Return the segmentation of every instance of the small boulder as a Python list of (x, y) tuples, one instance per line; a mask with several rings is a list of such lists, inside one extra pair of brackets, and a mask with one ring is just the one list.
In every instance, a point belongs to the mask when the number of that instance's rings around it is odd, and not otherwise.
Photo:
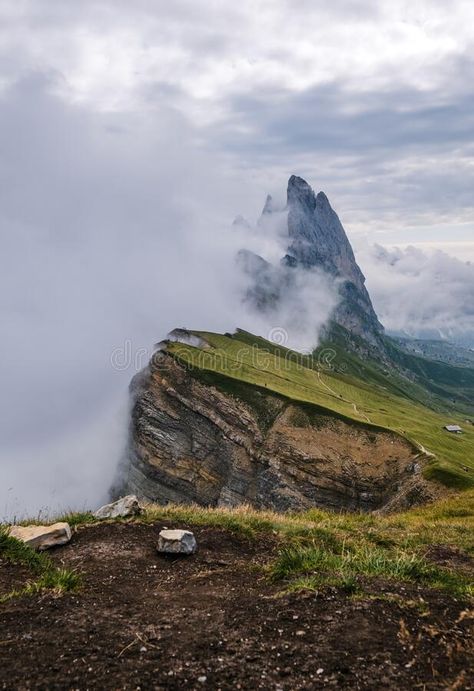
[(103, 506), (94, 513), (94, 517), (98, 519), (108, 519), (120, 517), (126, 517), (140, 514), (142, 510), (136, 495), (128, 495), (112, 503)]
[(174, 530), (165, 529), (160, 531), (158, 540), (157, 549), (159, 553), (188, 555), (195, 552), (197, 547), (196, 540), (193, 533), (189, 531), (176, 529)]
[(65, 522), (59, 522), (49, 526), (38, 526), (34, 525), (28, 526), (12, 526), (9, 530), (9, 535), (23, 542), (35, 550), (42, 551), (57, 546), (66, 544), (71, 540), (72, 534), (69, 524)]

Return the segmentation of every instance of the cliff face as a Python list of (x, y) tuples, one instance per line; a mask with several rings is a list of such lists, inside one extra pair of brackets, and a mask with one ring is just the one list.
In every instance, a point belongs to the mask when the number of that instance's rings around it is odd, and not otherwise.
[(135, 493), (144, 500), (162, 503), (174, 502), (183, 503), (193, 502), (208, 506), (235, 506), (245, 502), (257, 508), (278, 510), (300, 509), (318, 506), (337, 509), (370, 510), (384, 507), (399, 508), (429, 498), (429, 491), (420, 474), (420, 454), (410, 443), (393, 433), (381, 431), (321, 413), (313, 406), (294, 403), (284, 398), (242, 383), (230, 392), (225, 378), (214, 377), (212, 386), (197, 372), (190, 372), (164, 351), (155, 355), (148, 368), (134, 378), (131, 387), (133, 399), (129, 468), (123, 490)]

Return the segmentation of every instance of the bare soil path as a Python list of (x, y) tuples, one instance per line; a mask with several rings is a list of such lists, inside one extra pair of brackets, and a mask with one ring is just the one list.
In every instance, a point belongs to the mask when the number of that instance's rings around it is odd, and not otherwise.
[[(285, 690), (306, 689), (473, 689), (471, 622), (466, 604), (438, 591), (378, 582), (376, 591), (382, 598), (366, 595), (355, 598), (336, 590), (278, 596), (281, 586), (270, 585), (261, 568), (278, 546), (271, 535), (253, 540), (214, 528), (195, 528), (199, 550), (192, 558), (167, 558), (157, 554), (154, 547), (162, 524), (114, 523), (80, 528), (70, 544), (51, 553), (56, 562), (84, 573), (81, 591), (57, 597), (50, 593), (15, 599), (0, 606), (0, 689), (266, 689)], [(15, 580), (11, 565), (0, 562), (0, 582), (8, 578), (9, 586)], [(17, 568), (18, 587), (25, 581), (24, 569)]]

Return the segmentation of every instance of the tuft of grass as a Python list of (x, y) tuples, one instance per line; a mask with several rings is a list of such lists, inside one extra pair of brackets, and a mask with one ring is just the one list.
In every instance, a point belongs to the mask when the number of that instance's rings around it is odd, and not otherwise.
[(11, 563), (23, 565), (35, 573), (41, 573), (50, 568), (50, 560), (44, 553), (36, 552), (24, 543), (12, 537), (8, 534), (8, 530), (6, 526), (0, 526), (0, 556)]
[[(331, 585), (335, 582), (357, 585), (357, 576), (378, 577), (399, 581), (409, 581), (428, 586), (443, 589), (458, 595), (474, 595), (471, 581), (464, 574), (453, 572), (430, 563), (420, 555), (399, 550), (387, 550), (367, 544), (344, 545), (340, 552), (331, 552), (319, 546), (295, 546), (281, 550), (276, 560), (270, 568), (270, 574), (273, 581), (287, 580), (310, 573), (312, 581), (318, 586)], [(290, 584), (290, 589), (300, 588), (307, 580), (300, 579)]]
[(308, 591), (319, 592), (324, 589), (329, 588), (336, 588), (344, 592), (349, 595), (354, 595), (362, 591), (356, 576), (350, 573), (338, 573), (330, 576), (314, 575), (299, 578), (291, 582), (287, 588), (287, 592), (295, 592)]
[(72, 527), (94, 523), (98, 521), (94, 516), (92, 512), (86, 511), (68, 511), (62, 514), (43, 516), (41, 514), (34, 518), (28, 518), (16, 521), (17, 524), (22, 526), (29, 525), (50, 525), (57, 522), (67, 522)]
[(95, 517), (92, 512), (86, 511), (80, 512), (68, 512), (59, 516), (54, 519), (54, 522), (66, 522), (72, 527), (94, 523), (95, 523), (99, 520)]
[(37, 552), (24, 543), (10, 536), (6, 526), (0, 526), (0, 557), (11, 563), (24, 565), (37, 577), (30, 581), (22, 589), (15, 589), (0, 597), (0, 604), (16, 597), (33, 595), (44, 590), (51, 590), (58, 594), (77, 589), (81, 581), (80, 574), (73, 570), (56, 567), (50, 557), (45, 553)]
[(58, 594), (75, 590), (80, 586), (81, 580), (80, 574), (75, 571), (62, 568), (56, 568), (45, 572), (36, 580), (28, 583), (23, 590), (23, 594), (28, 595), (35, 594), (44, 590), (51, 590)]

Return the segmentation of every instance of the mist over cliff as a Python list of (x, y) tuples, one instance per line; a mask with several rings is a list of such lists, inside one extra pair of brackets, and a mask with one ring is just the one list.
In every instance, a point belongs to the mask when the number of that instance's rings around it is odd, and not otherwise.
[[(126, 440), (128, 412), (128, 382), (148, 361), (154, 344), (176, 325), (227, 332), (239, 327), (267, 336), (272, 327), (282, 327), (295, 335), (292, 345), (308, 347), (317, 340), (317, 331), (336, 301), (324, 278), (299, 282), (293, 295), (271, 316), (251, 312), (241, 299), (249, 281), (234, 259), (244, 245), (242, 234), (229, 228), (236, 211), (251, 209), (250, 199), (264, 197), (245, 176), (233, 176), (223, 169), (219, 157), (204, 153), (196, 144), (194, 129), (184, 120), (167, 111), (140, 114), (92, 113), (78, 105), (67, 105), (43, 78), (35, 75), (14, 86), (0, 98), (1, 204), (2, 252), (0, 256), (0, 300), (4, 327), (0, 365), (1, 389), (0, 514), (9, 516), (95, 504), (104, 500)], [(296, 298), (301, 316), (294, 322)]]
[[(153, 343), (177, 325), (223, 330), (232, 329), (242, 320), (234, 257), (239, 245), (232, 246), (227, 206), (239, 208), (243, 200), (232, 196), (246, 190), (219, 174), (219, 161), (205, 156), (194, 146), (192, 130), (174, 114), (161, 111), (159, 124), (156, 115), (92, 114), (78, 106), (69, 106), (49, 91), (41, 78), (33, 77), (0, 98), (1, 204), (2, 251), (0, 255), (0, 299), (2, 315), (0, 450), (0, 515), (33, 513), (43, 508), (91, 505), (104, 499), (127, 435), (128, 381), (149, 360)], [(167, 134), (172, 116), (174, 137)]]
[[(192, 126), (173, 110), (95, 112), (67, 102), (56, 93), (57, 83), (42, 76), (31, 75), (0, 95), (1, 203), (0, 301), (4, 328), (0, 364), (2, 413), (0, 420), (2, 482), (0, 486), (0, 515), (20, 515), (46, 509), (91, 506), (104, 499), (127, 435), (128, 381), (149, 360), (153, 344), (175, 326), (225, 331), (240, 327), (267, 337), (272, 328), (285, 329), (292, 347), (307, 349), (316, 343), (320, 328), (341, 302), (340, 277), (323, 264), (308, 266), (304, 242), (289, 252), (287, 198), (277, 207), (267, 208), (259, 222), (228, 227), (237, 212), (256, 219), (267, 190), (241, 171), (230, 171), (219, 155), (203, 151)], [(292, 285), (272, 311), (254, 311), (242, 297), (254, 284), (254, 275), (248, 275), (234, 258), (244, 248), (281, 270), (280, 259), (287, 254), (306, 266), (291, 274)], [(375, 306), (392, 305), (382, 312), (383, 320), (398, 309), (383, 286), (388, 269), (378, 259), (367, 273)], [(398, 307), (408, 325), (414, 321), (409, 280)], [(359, 275), (352, 276), (366, 314), (373, 315)], [(455, 275), (452, 264), (439, 262), (435, 274)], [(457, 283), (472, 287), (468, 268), (465, 282), (459, 272)], [(425, 272), (425, 295), (429, 294), (430, 274)], [(465, 302), (462, 291), (456, 307)]]
[(447, 252), (435, 248), (423, 249), (412, 246), (405, 248), (386, 248), (380, 245), (361, 242), (356, 245), (358, 258), (367, 276), (368, 286), (380, 319), (391, 332), (412, 337), (431, 339), (443, 339), (474, 348), (474, 266), (468, 255), (463, 259), (450, 256)]

